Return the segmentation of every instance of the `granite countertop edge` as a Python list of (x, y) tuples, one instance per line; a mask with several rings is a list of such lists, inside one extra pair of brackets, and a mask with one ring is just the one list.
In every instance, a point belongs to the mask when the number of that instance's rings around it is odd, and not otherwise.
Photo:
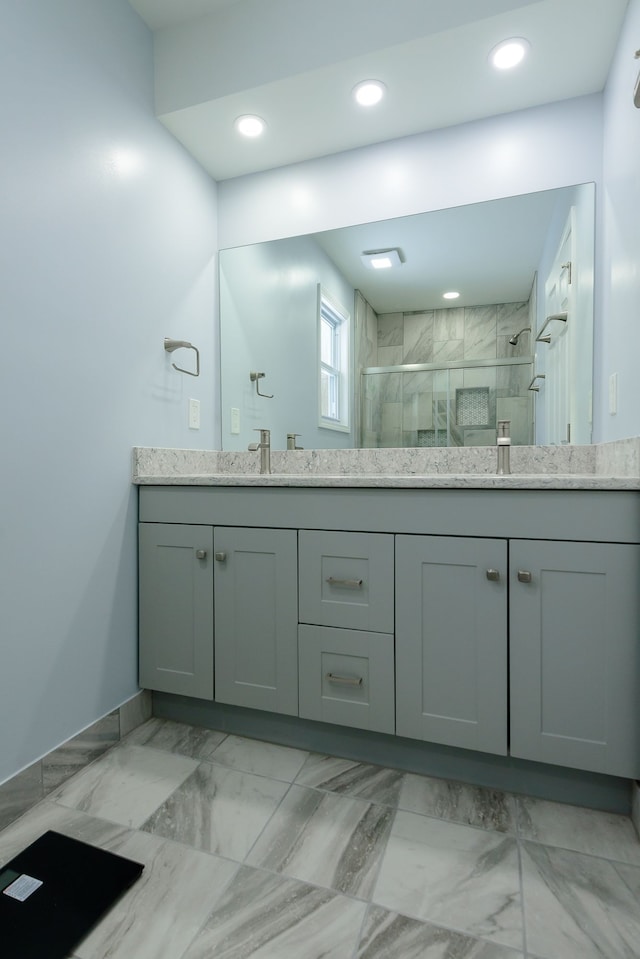
[(285, 487), (314, 488), (463, 489), (581, 490), (640, 490), (640, 476), (608, 476), (589, 474), (521, 474), (513, 473), (506, 475), (472, 473), (456, 474), (407, 474), (397, 475), (375, 474), (293, 474), (203, 473), (177, 474), (137, 475), (132, 479), (136, 486), (205, 486), (270, 488)]

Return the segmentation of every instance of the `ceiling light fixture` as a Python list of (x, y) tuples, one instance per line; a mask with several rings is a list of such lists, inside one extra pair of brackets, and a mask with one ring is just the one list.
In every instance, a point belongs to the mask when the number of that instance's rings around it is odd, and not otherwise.
[(264, 131), (266, 127), (266, 122), (261, 118), (255, 115), (244, 115), (237, 118), (235, 122), (235, 129), (244, 136), (251, 138), (259, 137)]
[(402, 265), (402, 260), (400, 256), (400, 251), (396, 248), (392, 249), (365, 251), (361, 254), (361, 258), (365, 266), (374, 270), (394, 268)]
[(503, 70), (511, 69), (521, 63), (530, 48), (529, 42), (523, 38), (511, 38), (503, 41), (493, 48), (489, 55), (490, 61), (496, 69)]
[(451, 300), (456, 299), (460, 297), (460, 293), (457, 291), (450, 291), (444, 293), (443, 296), (444, 299), (449, 299)]
[(353, 91), (353, 95), (358, 103), (363, 106), (372, 106), (378, 104), (383, 97), (386, 90), (385, 84), (377, 80), (364, 80), (357, 84)]

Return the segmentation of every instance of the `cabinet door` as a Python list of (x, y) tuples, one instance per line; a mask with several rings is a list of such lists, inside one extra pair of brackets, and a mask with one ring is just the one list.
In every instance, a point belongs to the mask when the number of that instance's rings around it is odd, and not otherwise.
[(640, 776), (640, 666), (639, 643), (640, 547), (632, 545), (515, 541), (511, 543), (510, 625), (511, 717), (511, 752), (513, 756), (631, 778)]
[(140, 523), (139, 528), (139, 680), (141, 687), (213, 700), (213, 581), (212, 570), (213, 532), (211, 527), (170, 524)]
[(397, 536), (396, 547), (396, 730), (398, 735), (498, 754), (507, 754), (507, 548), (505, 540), (419, 536)]
[(292, 530), (283, 530), (216, 527), (214, 531), (215, 555), (215, 652), (216, 674), (215, 697), (216, 701), (294, 715), (298, 715), (297, 604), (297, 532)]

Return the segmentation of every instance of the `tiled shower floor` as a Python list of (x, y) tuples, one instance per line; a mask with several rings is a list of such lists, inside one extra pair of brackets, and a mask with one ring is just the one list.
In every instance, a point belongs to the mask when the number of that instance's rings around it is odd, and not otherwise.
[(0, 833), (0, 863), (6, 862), (49, 827), (145, 863), (144, 875), (75, 951), (77, 959), (521, 959), (638, 959), (640, 955), (640, 844), (630, 821), (623, 817), (489, 791), (273, 745), (153, 718)]

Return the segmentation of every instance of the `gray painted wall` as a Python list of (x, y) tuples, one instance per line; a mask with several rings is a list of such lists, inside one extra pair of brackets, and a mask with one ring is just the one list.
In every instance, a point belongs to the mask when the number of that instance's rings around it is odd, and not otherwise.
[[(351, 430), (347, 433), (318, 427), (317, 284), (347, 311), (354, 327), (354, 290), (312, 237), (224, 250), (220, 259), (221, 343), (224, 359), (221, 372), (223, 409), (222, 414), (222, 443), (225, 450), (246, 450), (249, 443), (257, 441), (256, 429), (267, 428), (272, 431), (271, 444), (273, 449), (285, 449), (287, 432), (300, 433), (297, 443), (306, 448), (351, 448), (354, 444), (354, 410), (351, 411)], [(261, 394), (273, 394), (273, 400), (258, 396), (249, 376), (251, 370), (266, 372), (259, 384)], [(240, 411), (240, 434), (231, 434), (231, 408)], [(352, 335), (351, 355), (353, 364), (354, 339)]]
[[(216, 186), (154, 117), (151, 34), (124, 0), (24, 0), (1, 3), (0, 64), (3, 134), (0, 144), (0, 246), (3, 255), (0, 294), (3, 364), (1, 376), (0, 477), (0, 782), (125, 700), (137, 690), (136, 497), (130, 483), (132, 445), (211, 447), (219, 442), (213, 368), (216, 283)], [(172, 371), (162, 340), (167, 335), (192, 341), (202, 350), (202, 376), (197, 380)], [(202, 427), (198, 433), (187, 429), (187, 398), (201, 399)]]
[[(594, 347), (596, 382), (600, 384), (600, 392), (594, 396), (594, 437), (613, 440), (640, 433), (640, 377), (637, 372), (640, 353), (640, 178), (638, 174), (638, 158), (640, 154), (640, 112), (633, 104), (633, 92), (640, 66), (634, 55), (640, 44), (640, 0), (631, 0), (604, 96), (604, 186), (601, 194), (600, 221), (596, 249), (602, 271), (596, 275), (597, 313), (606, 320), (598, 327)], [(611, 416), (608, 409), (608, 381), (610, 374), (618, 372), (618, 413)]]

